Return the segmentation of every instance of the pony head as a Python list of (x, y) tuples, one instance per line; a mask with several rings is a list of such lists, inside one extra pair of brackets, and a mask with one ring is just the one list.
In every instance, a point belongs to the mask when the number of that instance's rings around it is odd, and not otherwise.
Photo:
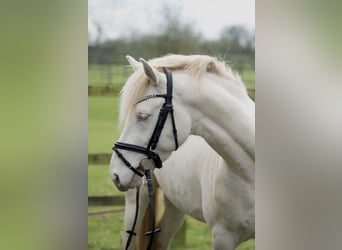
[[(122, 143), (144, 147), (148, 145), (159, 118), (159, 113), (166, 100), (161, 96), (166, 94), (167, 90), (167, 81), (166, 76), (161, 67), (157, 67), (151, 66), (148, 62), (141, 58), (139, 62), (129, 56), (126, 57), (134, 71), (134, 72), (125, 84), (121, 93), (120, 114), (120, 122), (123, 127), (119, 140)], [(181, 144), (183, 143), (190, 133), (191, 127), (190, 117), (173, 98), (173, 115), (168, 115), (161, 131), (158, 141), (154, 150), (159, 156), (161, 161), (166, 160), (175, 149), (175, 140)], [(120, 149), (120, 153), (113, 153), (110, 165), (110, 173), (113, 181), (119, 190), (126, 191), (130, 188), (133, 188), (141, 184), (141, 178), (136, 173), (136, 171), (130, 171), (118, 155), (122, 155), (135, 170), (142, 172), (141, 162), (147, 155), (139, 153)], [(174, 131), (174, 123), (177, 128), (177, 135)]]
[[(203, 136), (212, 147), (218, 152), (220, 145), (214, 148), (213, 144), (217, 141), (217, 137), (221, 140), (226, 133), (239, 131), (239, 127), (246, 128), (245, 123), (249, 124), (251, 120), (245, 118), (249, 113), (249, 106), (254, 109), (254, 104), (251, 105), (246, 89), (240, 78), (233, 75), (230, 68), (227, 68), (225, 64), (212, 57), (200, 55), (185, 56), (181, 55), (169, 55), (164, 57), (154, 59), (147, 62), (143, 58), (138, 61), (127, 55), (127, 59), (134, 71), (125, 84), (121, 92), (120, 109), (120, 122), (122, 126), (122, 132), (119, 139), (120, 143), (115, 144), (110, 166), (110, 174), (113, 181), (119, 190), (126, 191), (130, 188), (134, 188), (142, 183), (141, 175), (142, 169), (140, 163), (145, 158), (152, 158), (150, 152), (146, 153), (144, 149), (149, 148), (151, 136), (155, 134), (155, 128), (160, 116), (160, 110), (166, 103), (164, 98), (168, 88), (168, 81), (164, 69), (172, 71), (173, 83), (172, 104), (178, 143), (182, 144), (191, 133)], [(153, 152), (157, 154), (159, 161), (165, 161), (176, 148), (175, 137), (172, 115), (168, 115), (161, 131), (156, 147), (152, 147)], [(234, 138), (232, 135), (227, 137), (228, 141), (227, 146), (235, 145), (231, 140), (246, 143), (238, 138)], [(134, 150), (127, 150), (127, 144), (131, 149), (137, 146)], [(210, 144), (209, 138), (213, 138), (214, 143)], [(228, 121), (228, 128), (224, 128)], [(223, 112), (218, 112), (220, 108)]]

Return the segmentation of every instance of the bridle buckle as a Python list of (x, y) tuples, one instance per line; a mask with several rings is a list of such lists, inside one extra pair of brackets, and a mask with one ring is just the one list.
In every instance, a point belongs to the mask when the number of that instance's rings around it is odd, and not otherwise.
[(139, 166), (143, 168), (145, 170), (143, 171), (149, 170), (153, 170), (155, 167), (154, 161), (153, 160), (148, 158), (145, 158), (141, 160)]

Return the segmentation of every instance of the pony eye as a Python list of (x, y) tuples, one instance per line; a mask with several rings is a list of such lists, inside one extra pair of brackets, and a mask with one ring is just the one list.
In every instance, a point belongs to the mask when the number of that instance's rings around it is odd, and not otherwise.
[(137, 121), (146, 121), (150, 116), (150, 114), (144, 113), (139, 112), (138, 114), (137, 112)]

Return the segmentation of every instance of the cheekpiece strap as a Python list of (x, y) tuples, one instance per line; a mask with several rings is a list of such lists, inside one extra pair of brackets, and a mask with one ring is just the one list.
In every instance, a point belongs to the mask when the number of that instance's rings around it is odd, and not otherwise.
[(164, 72), (166, 76), (167, 82), (167, 92), (165, 96), (167, 106), (168, 105), (172, 105), (172, 99), (173, 83), (172, 75), (171, 71), (170, 71), (165, 68), (164, 67)]

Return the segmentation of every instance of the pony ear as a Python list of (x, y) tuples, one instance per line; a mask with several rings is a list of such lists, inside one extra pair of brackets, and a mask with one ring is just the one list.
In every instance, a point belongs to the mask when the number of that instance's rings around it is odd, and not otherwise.
[(164, 75), (158, 71), (148, 64), (149, 63), (142, 58), (139, 59), (142, 64), (143, 64), (143, 68), (146, 75), (151, 81), (153, 83), (156, 85), (163, 84), (161, 83), (166, 83), (166, 79)]
[(214, 61), (213, 63), (212, 61), (208, 63), (206, 69), (207, 72), (213, 73), (215, 70), (215, 66)]
[(132, 57), (128, 55), (126, 55), (126, 58), (128, 61), (133, 70), (133, 71), (137, 71), (141, 66), (139, 62)]

